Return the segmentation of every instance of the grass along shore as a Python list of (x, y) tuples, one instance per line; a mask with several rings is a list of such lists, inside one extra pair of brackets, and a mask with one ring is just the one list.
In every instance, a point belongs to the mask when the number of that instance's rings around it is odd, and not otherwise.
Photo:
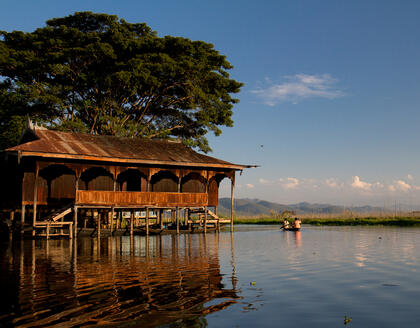
[[(420, 226), (420, 217), (405, 216), (373, 217), (355, 217), (351, 218), (347, 217), (330, 217), (326, 218), (318, 217), (299, 217), (303, 224), (307, 224), (321, 226), (358, 226), (365, 225), (363, 226), (372, 225), (395, 226), (403, 226), (407, 227), (412, 226)], [(278, 218), (263, 217), (259, 218), (234, 218), (234, 224), (262, 224), (260, 225), (275, 224), (281, 225), (283, 223), (283, 219)]]

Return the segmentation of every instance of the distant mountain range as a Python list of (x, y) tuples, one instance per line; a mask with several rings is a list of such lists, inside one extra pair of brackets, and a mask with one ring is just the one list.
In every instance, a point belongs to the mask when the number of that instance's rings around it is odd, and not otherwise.
[[(278, 214), (286, 210), (292, 211), (298, 214), (326, 214), (333, 213), (331, 214), (343, 213), (343, 211), (351, 211), (354, 213), (360, 213), (379, 212), (384, 211), (382, 207), (365, 206), (349, 207), (339, 206), (327, 204), (322, 204), (303, 202), (295, 204), (290, 204), (288, 205), (275, 203), (257, 199), (236, 199), (234, 208), (236, 216), (256, 216), (263, 215)], [(222, 215), (230, 215), (230, 206), (231, 202), (230, 198), (220, 198), (219, 203), (218, 212)]]

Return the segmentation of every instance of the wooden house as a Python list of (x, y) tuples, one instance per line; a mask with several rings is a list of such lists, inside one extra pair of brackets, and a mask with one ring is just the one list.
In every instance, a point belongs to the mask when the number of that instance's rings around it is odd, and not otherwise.
[[(228, 221), (233, 228), (233, 194), (235, 182), (235, 172), (251, 166), (234, 164), (195, 152), (179, 142), (164, 140), (152, 140), (140, 138), (126, 138), (54, 131), (29, 125), (19, 145), (5, 150), (2, 155), (1, 170), (3, 185), (1, 189), (1, 205), (3, 209), (9, 211), (16, 224), (20, 221), (22, 233), (29, 222), (34, 236), (38, 231), (47, 237), (60, 228), (61, 235), (65, 229), (70, 237), (81, 228), (86, 226), (86, 215), (96, 213), (95, 222), (99, 234), (101, 229), (109, 229), (111, 233), (119, 228), (118, 219), (121, 212), (131, 212), (130, 234), (135, 230), (136, 225), (148, 234), (152, 225), (161, 229), (165, 226), (162, 217), (163, 213), (171, 212), (172, 228), (178, 233), (181, 225), (190, 229), (196, 222), (191, 217), (192, 213), (197, 213), (202, 230), (206, 231), (210, 223), (217, 228), (226, 221), (219, 218), (217, 214), (219, 184), (225, 177), (231, 180), (232, 202), (231, 216)], [(141, 211), (147, 213), (142, 217), (136, 217), (135, 213)], [(150, 221), (150, 212), (154, 213), (154, 220)], [(20, 212), (20, 220), (16, 216)]]

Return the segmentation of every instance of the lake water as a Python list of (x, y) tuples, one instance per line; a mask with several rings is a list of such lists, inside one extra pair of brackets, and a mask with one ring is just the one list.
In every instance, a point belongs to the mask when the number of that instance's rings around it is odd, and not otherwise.
[[(0, 247), (0, 326), (33, 327), (75, 327), (95, 325), (131, 327), (165, 326), (170, 327), (280, 327), (420, 327), (420, 228), (356, 227), (317, 227), (305, 226), (301, 232), (281, 232), (276, 226), (237, 226), (234, 233), (227, 232), (202, 234), (150, 236), (95, 238), (79, 238), (75, 241), (63, 240), (33, 240), (13, 241)], [(345, 315), (353, 320), (344, 325)]]

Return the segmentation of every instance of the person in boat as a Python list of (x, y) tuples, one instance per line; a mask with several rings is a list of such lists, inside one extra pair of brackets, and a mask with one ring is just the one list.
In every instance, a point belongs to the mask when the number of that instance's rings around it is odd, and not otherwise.
[(290, 228), (290, 224), (288, 220), (286, 219), (284, 219), (282, 228), (285, 229), (286, 229)]
[(302, 228), (301, 227), (301, 220), (297, 218), (294, 219), (293, 228), (298, 229)]

